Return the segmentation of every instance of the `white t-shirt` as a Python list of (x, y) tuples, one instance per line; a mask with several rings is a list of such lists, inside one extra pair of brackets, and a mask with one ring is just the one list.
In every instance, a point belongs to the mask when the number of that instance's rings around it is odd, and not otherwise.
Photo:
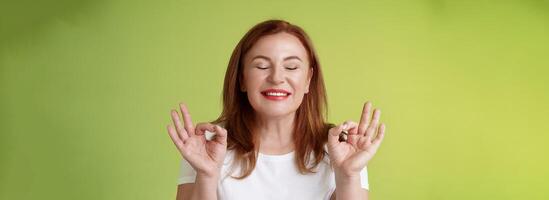
[[(224, 164), (221, 170), (221, 176), (218, 183), (217, 192), (218, 198), (224, 200), (257, 200), (261, 199), (270, 200), (288, 200), (292, 199), (307, 200), (329, 200), (336, 187), (334, 172), (330, 165), (328, 155), (315, 169), (316, 173), (308, 174), (300, 174), (297, 167), (294, 163), (294, 152), (282, 155), (268, 155), (259, 153), (255, 168), (249, 176), (241, 180), (235, 179), (227, 175), (230, 171), (232, 161), (234, 157), (234, 151), (228, 150), (226, 154)], [(194, 170), (186, 160), (182, 159), (178, 184), (190, 183), (194, 183), (196, 175)], [(362, 188), (369, 189), (368, 180), (367, 167), (360, 172)], [(240, 168), (236, 167), (232, 174), (235, 176), (240, 174)]]

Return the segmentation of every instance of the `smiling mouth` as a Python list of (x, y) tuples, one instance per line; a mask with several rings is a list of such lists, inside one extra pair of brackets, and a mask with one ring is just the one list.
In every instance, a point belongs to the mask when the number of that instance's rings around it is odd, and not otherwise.
[(270, 100), (283, 100), (287, 98), (287, 97), (291, 95), (292, 94), (284, 90), (274, 89), (270, 89), (260, 93), (266, 98)]
[(290, 93), (278, 92), (263, 92), (262, 94), (266, 96), (282, 97), (288, 96), (289, 94)]

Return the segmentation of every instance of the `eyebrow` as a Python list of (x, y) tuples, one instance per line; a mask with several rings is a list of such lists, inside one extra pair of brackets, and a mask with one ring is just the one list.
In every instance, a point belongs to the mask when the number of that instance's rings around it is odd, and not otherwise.
[[(266, 56), (260, 55), (258, 55), (252, 58), (252, 62), (253, 60), (261, 58), (261, 59), (270, 60), (270, 58)], [(289, 56), (283, 59), (284, 61), (292, 59), (296, 59), (302, 62), (304, 62), (297, 56)]]

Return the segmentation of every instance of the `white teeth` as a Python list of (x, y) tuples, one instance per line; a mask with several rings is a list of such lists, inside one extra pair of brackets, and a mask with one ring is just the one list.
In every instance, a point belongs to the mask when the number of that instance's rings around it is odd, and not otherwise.
[(272, 92), (267, 92), (266, 95), (269, 96), (287, 96), (287, 93)]

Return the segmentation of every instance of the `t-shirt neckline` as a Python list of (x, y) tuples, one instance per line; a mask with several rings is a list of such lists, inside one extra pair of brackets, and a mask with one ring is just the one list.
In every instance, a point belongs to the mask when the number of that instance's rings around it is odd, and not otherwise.
[(273, 155), (265, 154), (258, 152), (258, 160), (278, 161), (285, 161), (293, 159), (295, 154), (295, 151), (291, 151), (291, 152), (284, 154), (277, 155)]

